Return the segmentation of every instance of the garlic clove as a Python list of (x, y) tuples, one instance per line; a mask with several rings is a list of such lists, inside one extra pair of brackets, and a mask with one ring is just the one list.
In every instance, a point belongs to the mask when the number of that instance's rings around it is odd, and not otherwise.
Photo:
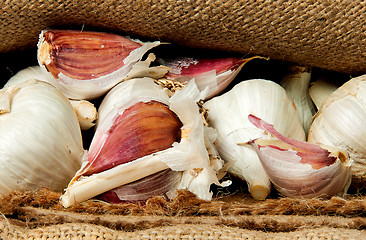
[[(9, 112), (0, 114), (0, 163), (1, 167), (0, 172), (1, 177), (0, 182), (0, 195), (7, 194), (11, 191), (16, 190), (24, 191), (27, 190), (36, 190), (44, 187), (52, 190), (59, 191), (65, 188), (70, 180), (81, 165), (81, 158), (84, 153), (80, 128), (74, 111), (68, 100), (59, 91), (49, 84), (38, 80), (31, 80), (0, 89), (2, 93), (7, 92), (10, 99), (11, 107)], [(54, 173), (57, 168), (57, 174)]]
[(173, 80), (185, 83), (194, 78), (198, 88), (203, 91), (207, 86), (208, 92), (207, 99), (217, 95), (225, 89), (234, 79), (246, 63), (256, 57), (244, 59), (231, 57), (213, 59), (182, 57), (184, 58), (170, 59), (159, 59), (162, 64), (172, 69), (165, 77), (169, 80)]
[[(141, 79), (133, 79), (121, 83), (114, 87), (105, 97), (100, 105), (96, 131), (91, 144), (86, 160), (69, 185), (61, 199), (63, 206), (68, 207), (76, 203), (81, 202), (113, 189), (115, 189), (153, 174), (170, 168), (172, 171), (183, 172), (201, 169), (195, 176), (188, 176), (183, 184), (178, 184), (177, 189), (185, 188), (197, 194), (198, 198), (209, 199), (213, 196), (208, 186), (218, 181), (216, 173), (219, 169), (221, 159), (211, 160), (205, 145), (205, 130), (202, 118), (196, 102), (204, 97), (203, 93), (199, 91), (193, 81), (186, 85), (182, 90), (178, 91), (170, 98), (162, 87), (154, 83), (154, 79), (148, 78)], [(149, 105), (157, 102), (160, 109), (164, 104), (177, 116), (182, 125), (179, 129), (180, 135), (180, 140), (175, 139), (173, 143), (168, 143), (172, 146), (165, 149), (159, 149), (155, 152), (146, 152), (135, 157), (131, 156), (130, 161), (122, 163), (114, 151), (121, 152), (119, 146), (113, 142), (124, 136), (113, 135), (113, 131), (124, 128), (115, 123), (122, 123), (124, 119), (123, 115), (129, 116), (128, 112), (135, 108), (139, 110), (141, 106)], [(198, 179), (208, 187), (196, 190), (197, 186), (193, 184), (194, 179)], [(213, 176), (200, 177), (202, 172), (213, 174)], [(101, 154), (110, 158), (111, 162), (98, 156)], [(136, 132), (136, 138), (145, 133), (145, 129), (140, 133)], [(173, 196), (174, 189), (170, 189), (170, 196)], [(103, 151), (106, 146), (111, 152)], [(147, 142), (144, 136), (140, 142)], [(144, 116), (136, 122), (144, 121)], [(134, 140), (129, 138), (130, 142), (135, 145)], [(170, 111), (163, 110), (163, 115)], [(209, 141), (214, 139), (210, 134)], [(111, 144), (106, 142), (112, 139)], [(92, 159), (98, 159), (95, 163)], [(172, 128), (177, 129), (176, 125)]]
[(98, 115), (97, 111), (93, 103), (90, 102), (86, 100), (70, 100), (70, 102), (73, 107), (78, 119), (80, 126), (82, 130), (87, 130), (94, 126)]
[(282, 134), (301, 140), (305, 140), (305, 136), (304, 131), (300, 123), (297, 111), (292, 100), (281, 86), (271, 81), (259, 79), (254, 79), (241, 82), (233, 87), (230, 91), (220, 96), (213, 98), (205, 103), (204, 106), (208, 111), (208, 123), (219, 132), (216, 145), (220, 155), (227, 163), (231, 164), (228, 172), (246, 181), (248, 185), (249, 191), (255, 199), (260, 200), (265, 199), (269, 195), (271, 186), (270, 181), (260, 162), (257, 154), (252, 147), (248, 145), (245, 147), (236, 145), (239, 142), (246, 142), (252, 139), (261, 137), (270, 138), (270, 136), (264, 131), (254, 127), (249, 121), (247, 117), (250, 114), (255, 114), (276, 126)]
[(120, 203), (126, 201), (143, 201), (151, 197), (167, 194), (172, 190), (170, 189), (176, 189), (176, 185), (181, 181), (182, 173), (166, 169), (136, 181), (119, 187), (111, 190), (100, 195), (96, 198), (109, 202), (116, 203)]
[(96, 151), (91, 151), (88, 155), (87, 164), (82, 172), (78, 173), (81, 175), (89, 175), (103, 171), (112, 168), (113, 166), (129, 162), (150, 154), (164, 150), (171, 147), (174, 142), (180, 142), (181, 136), (180, 128), (182, 127), (182, 124), (177, 116), (164, 104), (156, 101), (150, 101), (148, 102), (139, 102), (124, 110), (123, 114), (119, 115), (114, 119), (113, 126), (109, 129), (107, 137), (103, 139), (104, 141), (100, 143), (102, 147)]
[(96, 32), (65, 30), (43, 30), (40, 35), (38, 45), (38, 59), (39, 65), (53, 77), (52, 84), (62, 91), (67, 97), (75, 99), (90, 99), (98, 97), (104, 94), (111, 88), (119, 82), (123, 81), (132, 68), (134, 64), (138, 62), (147, 51), (161, 43), (157, 41), (150, 43), (143, 43), (126, 38), (115, 34)]
[(311, 84), (309, 90), (309, 94), (312, 100), (318, 109), (320, 109), (323, 104), (328, 96), (338, 88), (339, 87), (335, 84), (324, 79), (320, 79), (312, 83)]
[(366, 118), (366, 101), (364, 96), (366, 95), (366, 76), (363, 75), (358, 77), (353, 78), (345, 83), (328, 96), (315, 116), (310, 129), (308, 140), (311, 143), (315, 144), (333, 146), (349, 153), (351, 159), (354, 161), (352, 165), (352, 173), (354, 177), (362, 177), (366, 175), (366, 141), (365, 137), (366, 131), (363, 126)]
[(346, 193), (351, 182), (351, 166), (352, 162), (346, 152), (331, 146), (320, 146), (288, 138), (283, 136), (275, 130), (273, 126), (258, 118), (250, 114), (248, 118), (256, 127), (268, 131), (279, 139), (256, 139), (248, 142), (257, 152), (263, 166), (276, 189), (282, 194), (289, 197), (297, 198), (330, 197), (336, 195), (342, 196)]
[(287, 92), (289, 96), (293, 99), (298, 111), (300, 121), (305, 131), (307, 137), (312, 120), (313, 116), (316, 112), (315, 107), (310, 97), (309, 93), (309, 89), (311, 77), (311, 68), (303, 66), (297, 65), (292, 65), (289, 69), (289, 71), (283, 78), (280, 83), (280, 84)]

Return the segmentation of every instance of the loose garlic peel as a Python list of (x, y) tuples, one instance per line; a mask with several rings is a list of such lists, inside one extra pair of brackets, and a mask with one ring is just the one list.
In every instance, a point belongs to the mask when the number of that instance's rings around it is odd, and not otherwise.
[(311, 126), (309, 134), (308, 141), (315, 144), (320, 144), (337, 147), (349, 153), (351, 159), (354, 161), (352, 167), (352, 172), (355, 177), (366, 176), (366, 143), (365, 138), (366, 130), (363, 126), (366, 118), (366, 75), (355, 78), (353, 78), (344, 84), (328, 96), (316, 115)]
[[(212, 195), (207, 187), (198, 188), (195, 183), (199, 181), (205, 184), (199, 186), (210, 186), (212, 182), (219, 184), (214, 167), (220, 166), (221, 159), (216, 159), (216, 162), (210, 161), (208, 153), (205, 147), (205, 132), (203, 122), (197, 106), (196, 102), (204, 97), (203, 93), (199, 91), (193, 81), (180, 91), (178, 91), (170, 98), (160, 86), (154, 83), (153, 79), (149, 78), (133, 79), (119, 84), (108, 93), (102, 103), (99, 109), (99, 118), (97, 124), (97, 129), (90, 148), (88, 155), (93, 155), (98, 154), (108, 136), (109, 129), (113, 126), (113, 122), (116, 116), (123, 114), (124, 110), (139, 102), (145, 102), (156, 101), (164, 103), (177, 115), (183, 124), (181, 138), (181, 142), (173, 142), (172, 147), (137, 159), (127, 163), (121, 164), (107, 170), (87, 176), (80, 175), (84, 170), (88, 163), (86, 161), (69, 185), (61, 199), (63, 206), (68, 207), (78, 202), (84, 201), (105, 192), (123, 185), (137, 180), (169, 168), (175, 171), (182, 171), (185, 176), (180, 183), (178, 187), (180, 189), (186, 188), (194, 193), (199, 197), (205, 199), (211, 199)], [(190, 174), (197, 169), (202, 169), (194, 174)], [(174, 195), (174, 188), (168, 195)]]
[(214, 98), (206, 102), (204, 106), (208, 111), (208, 123), (218, 131), (217, 148), (221, 156), (227, 163), (231, 164), (228, 172), (239, 177), (247, 182), (250, 192), (255, 199), (262, 200), (266, 198), (270, 193), (271, 183), (266, 173), (261, 164), (257, 154), (253, 148), (248, 145), (244, 147), (236, 145), (240, 142), (246, 142), (252, 139), (261, 137), (270, 138), (271, 136), (264, 131), (257, 128), (250, 123), (247, 117), (251, 113), (261, 117), (267, 121), (274, 124), (284, 135), (301, 140), (305, 140), (305, 133), (300, 123), (297, 111), (292, 100), (281, 86), (271, 81), (259, 79), (255, 79), (242, 82), (233, 87), (233, 89), (222, 95)]
[(305, 198), (322, 197), (327, 198), (336, 195), (342, 196), (346, 193), (351, 182), (351, 166), (352, 162), (346, 152), (331, 146), (319, 146), (287, 138), (278, 133), (272, 126), (261, 120), (253, 116), (249, 116), (252, 122), (258, 127), (266, 130), (280, 139), (256, 139), (248, 142), (256, 151), (266, 172), (277, 190), (282, 194), (289, 197), (298, 198)]
[[(9, 112), (0, 115), (0, 162), (1, 168), (0, 195), (8, 194), (11, 190), (35, 190), (43, 187), (59, 191), (66, 187), (68, 183), (80, 166), (83, 153), (82, 141), (80, 129), (75, 113), (69, 102), (59, 91), (49, 84), (36, 80), (31, 80), (0, 89), (2, 93), (7, 92), (11, 105)], [(54, 173), (57, 168), (57, 174)]]

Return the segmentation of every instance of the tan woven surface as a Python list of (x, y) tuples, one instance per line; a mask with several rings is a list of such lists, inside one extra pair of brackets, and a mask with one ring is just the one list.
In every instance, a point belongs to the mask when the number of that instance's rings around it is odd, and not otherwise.
[(91, 1), (81, 0), (1, 0), (0, 5), (0, 21), (1, 27), (0, 52), (18, 50), (35, 46), (40, 30), (49, 27), (57, 27), (83, 29), (97, 28), (136, 36), (162, 40), (196, 47), (255, 54), (341, 72), (354, 73), (366, 73), (366, 23), (366, 2), (361, 0), (330, 1), (326, 0), (303, 0), (297, 1), (259, 0), (209, 0), (205, 1), (169, 0), (164, 1), (156, 0), (97, 0)]
[(302, 200), (283, 198), (268, 199), (264, 201), (255, 201), (247, 194), (237, 194), (208, 201), (196, 199), (190, 192), (180, 192), (172, 202), (160, 197), (153, 198), (144, 203), (107, 204), (99, 201), (87, 201), (66, 209), (62, 207), (58, 201), (60, 194), (44, 190), (40, 192), (16, 193), (0, 198), (0, 236), (4, 239), (43, 239), (77, 239), (130, 239), (276, 239), (311, 239), (315, 236), (325, 239), (361, 239), (365, 236), (366, 222), (366, 198), (361, 196), (344, 199), (336, 197), (329, 200), (314, 199)]

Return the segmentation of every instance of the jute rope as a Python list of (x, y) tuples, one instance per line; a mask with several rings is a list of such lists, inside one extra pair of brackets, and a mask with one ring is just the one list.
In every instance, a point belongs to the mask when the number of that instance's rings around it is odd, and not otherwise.
[(280, 1), (276, 0), (224, 0), (197, 0), (193, 1), (183, 0), (166, 1), (154, 0), (96, 0), (92, 1), (60, 0), (1, 0), (0, 5), (0, 21), (1, 27), (0, 52), (11, 51), (34, 47), (39, 33), (42, 29), (59, 27), (66, 28), (87, 29), (97, 28), (101, 30), (162, 40), (187, 46), (237, 52), (244, 54), (254, 54), (340, 72), (353, 73), (357, 74), (366, 72), (366, 1), (358, 0), (329, 1), (325, 0)]

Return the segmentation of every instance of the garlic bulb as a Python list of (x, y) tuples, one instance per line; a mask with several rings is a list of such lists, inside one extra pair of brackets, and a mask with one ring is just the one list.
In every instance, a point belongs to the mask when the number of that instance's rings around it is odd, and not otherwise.
[(45, 30), (40, 33), (38, 45), (38, 61), (43, 70), (52, 76), (51, 83), (63, 92), (65, 96), (74, 99), (91, 99), (96, 98), (104, 94), (116, 84), (123, 81), (132, 68), (143, 56), (147, 51), (154, 47), (159, 45), (160, 41), (144, 43), (126, 38), (115, 34), (95, 32), (64, 30)]
[(352, 162), (349, 158), (347, 153), (334, 147), (328, 146), (320, 146), (303, 142), (285, 137), (275, 130), (273, 126), (250, 114), (248, 119), (256, 126), (274, 135), (277, 139), (257, 139), (249, 142), (257, 152), (263, 166), (275, 187), (279, 192), (286, 196), (296, 198), (330, 197), (334, 195), (339, 195), (343, 196), (346, 193), (351, 182), (351, 166)]
[(204, 59), (187, 57), (172, 59), (159, 59), (160, 63), (172, 69), (165, 77), (170, 80), (178, 81), (182, 83), (187, 83), (193, 78), (194, 78), (198, 88), (203, 91), (207, 86), (208, 90), (207, 99), (217, 95), (221, 92), (233, 81), (244, 65), (245, 63), (257, 57), (245, 59), (231, 57), (223, 58)]
[(74, 111), (68, 100), (59, 91), (49, 84), (38, 80), (30, 80), (23, 83), (11, 85), (0, 90), (2, 96), (8, 96), (8, 100), (10, 107), (6, 104), (0, 106), (1, 109), (7, 109), (4, 113), (0, 114), (0, 158), (1, 171), (0, 188), (0, 195), (7, 194), (13, 190), (35, 190), (43, 187), (59, 191), (65, 188), (70, 180), (81, 165), (81, 159), (84, 152), (82, 144), (82, 139), (79, 125)]
[(338, 85), (335, 84), (329, 81), (327, 81), (324, 79), (320, 79), (316, 81), (311, 83), (309, 90), (309, 94), (312, 100), (318, 109), (320, 109), (327, 97), (338, 88)]
[(363, 75), (356, 78), (352, 78), (328, 96), (324, 103), (315, 116), (309, 134), (308, 141), (315, 144), (319, 144), (333, 146), (349, 153), (350, 157), (354, 162), (352, 166), (352, 173), (357, 177), (366, 175), (366, 144), (365, 140), (366, 130), (363, 126), (366, 118), (366, 75)]
[(250, 114), (254, 114), (275, 125), (278, 130), (283, 134), (290, 137), (301, 140), (305, 139), (304, 131), (299, 120), (298, 114), (292, 100), (281, 86), (271, 81), (259, 79), (254, 79), (241, 82), (233, 87), (230, 91), (220, 96), (214, 98), (206, 102), (204, 106), (208, 111), (208, 121), (218, 132), (217, 147), (220, 154), (223, 159), (231, 164), (228, 172), (239, 177), (248, 183), (249, 191), (255, 199), (261, 200), (266, 198), (270, 192), (270, 181), (261, 164), (257, 154), (251, 146), (238, 146), (237, 143), (246, 142), (252, 139), (262, 137), (271, 138), (265, 131), (258, 129), (249, 122), (247, 116)]
[[(111, 190), (116, 194), (120, 186), (137, 181), (153, 174), (168, 169), (181, 172), (185, 175), (179, 184), (180, 189), (186, 188), (194, 193), (199, 197), (205, 199), (211, 199), (212, 195), (208, 187), (213, 183), (219, 184), (216, 174), (217, 168), (222, 163), (221, 159), (211, 160), (205, 146), (205, 128), (196, 102), (204, 97), (203, 93), (199, 91), (193, 81), (169, 98), (168, 94), (150, 78), (132, 79), (121, 83), (114, 87), (105, 97), (100, 105), (96, 131), (94, 136), (85, 162), (70, 183), (61, 199), (63, 206), (67, 207)], [(194, 183), (197, 178), (206, 188), (196, 188)], [(166, 195), (174, 196), (174, 188)], [(160, 145), (150, 148), (145, 146), (156, 144)], [(207, 139), (213, 139), (211, 134)], [(160, 128), (154, 124), (161, 124)], [(167, 141), (170, 137), (173, 140)]]
[(303, 66), (296, 65), (292, 65), (289, 69), (289, 73), (283, 77), (280, 84), (287, 92), (289, 96), (293, 99), (298, 111), (300, 121), (304, 129), (306, 137), (307, 136), (312, 120), (312, 118), (316, 111), (313, 103), (310, 97), (309, 92), (309, 88), (311, 77), (311, 69), (307, 67)]
[[(73, 106), (76, 114), (79, 121), (80, 126), (82, 130), (86, 130), (90, 128), (95, 125), (95, 121), (98, 115), (96, 109), (92, 103), (86, 100), (70, 100), (71, 105)], [(46, 82), (52, 84), (52, 78), (47, 74), (38, 66), (32, 66), (21, 70), (8, 80), (4, 87), (8, 87), (26, 82), (30, 80), (35, 79)]]

